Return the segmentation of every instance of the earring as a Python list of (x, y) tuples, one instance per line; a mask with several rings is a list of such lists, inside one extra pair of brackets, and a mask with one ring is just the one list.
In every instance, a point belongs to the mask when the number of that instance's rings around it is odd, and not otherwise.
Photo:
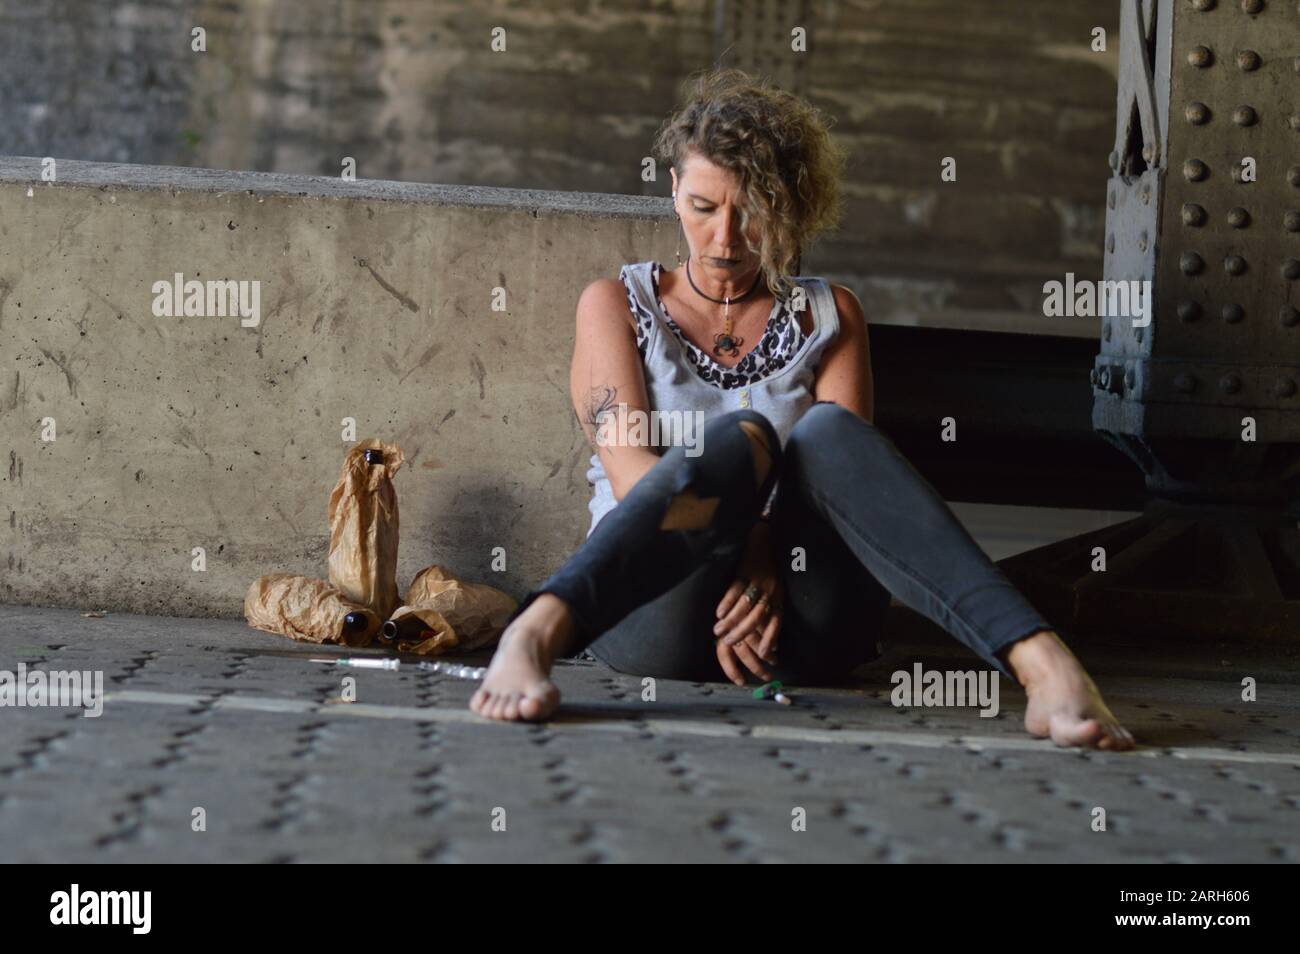
[[(679, 231), (675, 255), (677, 267), (681, 268), (683, 263), (680, 255), (681, 247), (681, 238), (685, 228), (681, 224), (681, 218), (679, 212), (678, 214), (675, 208), (674, 213), (679, 222)], [(672, 194), (674, 201), (676, 197), (675, 190)]]

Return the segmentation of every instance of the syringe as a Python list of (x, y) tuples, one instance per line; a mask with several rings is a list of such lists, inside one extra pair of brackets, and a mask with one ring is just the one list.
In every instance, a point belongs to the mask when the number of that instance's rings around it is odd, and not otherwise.
[[(400, 659), (389, 657), (341, 657), (337, 658), (314, 658), (310, 661), (354, 668), (364, 668), (394, 671), (402, 668), (402, 663)], [(409, 668), (427, 672), (433, 672), (465, 679), (481, 680), (486, 674), (486, 667), (473, 667), (451, 663), (422, 661), (407, 664)]]

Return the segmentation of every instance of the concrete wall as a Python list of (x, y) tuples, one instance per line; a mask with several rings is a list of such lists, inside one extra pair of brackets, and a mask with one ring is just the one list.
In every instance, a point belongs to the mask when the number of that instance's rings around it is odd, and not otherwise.
[[(354, 157), (364, 178), (666, 196), (667, 174), (647, 183), (640, 175), (654, 132), (676, 103), (681, 80), (718, 59), (765, 74), (826, 110), (849, 153), (844, 228), (805, 259), (809, 269), (855, 288), (875, 323), (1098, 336), (1095, 320), (1050, 321), (1041, 317), (1041, 284), (1069, 272), (1100, 279), (1108, 156), (1114, 140), (1119, 3), (1114, 0), (1017, 3), (1006, 0), (910, 0), (893, 3), (843, 3), (836, 0), (604, 0), (600, 4), (366, 0), (27, 0), (0, 5), (0, 153), (337, 176), (343, 156)], [(958, 182), (940, 182), (940, 161), (951, 155), (958, 163)], [(190, 29), (207, 29), (207, 52), (190, 52)], [(807, 30), (807, 52), (790, 50), (790, 30)], [(1095, 26), (1109, 31), (1106, 52), (1090, 48)], [(491, 49), (492, 29), (504, 29), (505, 51)]]
[[(247, 585), (259, 574), (279, 569), (324, 576), (328, 537), (325, 507), (345, 450), (340, 421), (354, 416), (358, 438), (377, 436), (401, 444), (409, 463), (396, 477), (402, 526), (398, 585), (433, 561), (518, 596), (554, 569), (586, 535), (587, 446), (568, 399), (568, 373), (575, 303), (584, 285), (630, 261), (670, 258), (674, 235), (667, 201), (649, 198), (379, 182), (59, 161), (56, 183), (41, 182), (39, 159), (0, 158), (0, 559), (0, 602), (193, 615), (238, 615)], [(154, 317), (152, 284), (177, 272), (189, 278), (261, 281), (261, 323), (246, 329), (237, 317)], [(505, 547), (507, 570), (492, 572), (492, 547)], [(193, 547), (206, 549), (207, 571), (191, 570)], [(506, 289), (506, 311), (490, 309), (496, 287)], [(55, 441), (41, 440), (47, 418), (55, 422)]]

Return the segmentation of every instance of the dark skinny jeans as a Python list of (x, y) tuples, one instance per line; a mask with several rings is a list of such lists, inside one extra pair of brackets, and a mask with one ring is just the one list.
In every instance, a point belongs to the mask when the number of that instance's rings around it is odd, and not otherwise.
[[(683, 446), (672, 446), (603, 519), (577, 552), (520, 603), (511, 620), (544, 591), (563, 599), (575, 617), (574, 656), (584, 648), (618, 672), (699, 682), (723, 680), (712, 631), (720, 598), (736, 577), (750, 530), (778, 477), (771, 531), (775, 561), (783, 586), (783, 618), (777, 638), (777, 665), (767, 667), (776, 679), (808, 685), (840, 682), (855, 666), (875, 658), (890, 595), (938, 624), (1008, 678), (1015, 676), (996, 654), (1020, 638), (1050, 627), (979, 547), (938, 494), (877, 427), (837, 404), (817, 401), (796, 423), (783, 450), (768, 418), (750, 408), (718, 416), (705, 423), (698, 456), (687, 456)], [(720, 498), (710, 524), (699, 529), (659, 529), (671, 501), (689, 486), (700, 498)], [(760, 425), (772, 450), (771, 469), (762, 487), (755, 487), (754, 452), (741, 420)]]

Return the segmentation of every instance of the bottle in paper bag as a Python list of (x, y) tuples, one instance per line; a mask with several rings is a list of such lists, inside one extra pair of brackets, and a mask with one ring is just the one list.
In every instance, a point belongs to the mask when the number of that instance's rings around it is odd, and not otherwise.
[(440, 654), (458, 647), (459, 639), (455, 630), (444, 616), (433, 608), (404, 605), (398, 608), (389, 619), (382, 624), (379, 637), (380, 645), (402, 651), (428, 655)]
[(316, 643), (341, 643), (351, 646), (367, 646), (379, 628), (381, 620), (366, 607), (349, 600), (336, 588), (321, 580), (277, 571), (263, 576), (252, 582), (244, 604), (245, 617), (251, 627)]
[(331, 494), (328, 507), (330, 538), (328, 561), (329, 581), (350, 600), (371, 610), (381, 620), (387, 620), (400, 603), (396, 583), (396, 573), (399, 527), (398, 504), (392, 478), (405, 461), (401, 448), (373, 438), (358, 443), (347, 452), (339, 480)]
[(429, 654), (443, 653), (453, 649), (463, 652), (483, 647), (497, 640), (518, 603), (509, 595), (491, 586), (465, 582), (451, 577), (441, 565), (432, 565), (418, 573), (407, 590), (405, 604), (393, 616), (407, 618), (414, 616), (424, 621), (433, 632), (407, 651)]

